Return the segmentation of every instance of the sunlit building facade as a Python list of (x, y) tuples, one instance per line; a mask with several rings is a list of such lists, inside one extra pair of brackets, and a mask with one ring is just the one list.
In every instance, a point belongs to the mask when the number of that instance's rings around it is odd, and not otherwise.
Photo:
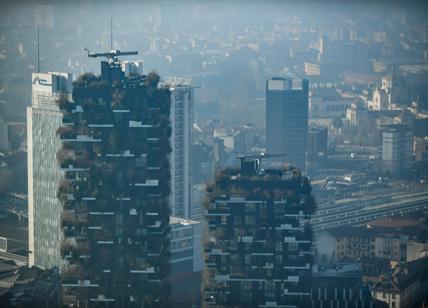
[(171, 195), (170, 199), (171, 213), (175, 217), (191, 218), (192, 191), (191, 170), (191, 151), (193, 118), (194, 86), (191, 79), (172, 77), (167, 79), (161, 84), (170, 89), (171, 95), (171, 111), (170, 115), (171, 125), (171, 145), (172, 151), (170, 156), (171, 174)]
[(72, 88), (72, 75), (68, 73), (50, 73), (32, 73), (32, 106), (27, 108), (27, 119), (28, 179), (28, 210), (29, 224), (28, 228), (29, 234), (29, 266), (35, 266), (46, 268), (60, 267), (62, 264), (60, 252), (60, 247), (62, 239), (60, 219), (62, 205), (57, 197), (57, 193), (61, 177), (61, 170), (55, 156), (61, 145), (61, 139), (56, 135), (56, 131), (62, 124), (62, 115), (56, 102), (61, 96), (70, 97)]

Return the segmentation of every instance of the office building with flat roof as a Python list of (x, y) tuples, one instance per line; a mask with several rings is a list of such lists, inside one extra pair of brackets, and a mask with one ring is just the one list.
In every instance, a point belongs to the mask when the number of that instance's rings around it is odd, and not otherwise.
[(308, 80), (294, 78), (292, 79), (275, 77), (267, 81), (266, 86), (266, 146), (267, 152), (272, 154), (287, 153), (287, 161), (304, 170), (306, 163), (307, 140), (308, 130), (308, 98), (309, 84)]

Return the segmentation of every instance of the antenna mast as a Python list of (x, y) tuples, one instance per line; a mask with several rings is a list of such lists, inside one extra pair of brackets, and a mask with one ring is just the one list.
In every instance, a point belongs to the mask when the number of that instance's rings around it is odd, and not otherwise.
[(93, 58), (103, 57), (108, 58), (109, 62), (113, 62), (118, 61), (118, 57), (120, 56), (124, 56), (137, 55), (139, 51), (127, 51), (123, 52), (119, 50), (114, 50), (113, 47), (113, 18), (111, 17), (110, 29), (111, 31), (110, 36), (111, 34), (111, 48), (110, 52), (100, 53), (91, 53), (88, 48), (84, 48), (84, 49), (87, 53), (88, 57)]
[(111, 27), (110, 31), (111, 29), (111, 49), (109, 50), (113, 50), (113, 19), (112, 16), (110, 21), (111, 21), (110, 25)]
[(39, 31), (39, 24), (37, 24), (37, 73), (41, 72), (40, 71), (40, 48)]

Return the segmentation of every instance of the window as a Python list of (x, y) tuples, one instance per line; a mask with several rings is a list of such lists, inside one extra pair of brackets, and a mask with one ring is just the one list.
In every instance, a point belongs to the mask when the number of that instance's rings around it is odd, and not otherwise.
[(288, 243), (288, 251), (293, 252), (297, 251), (298, 249), (298, 244), (293, 242), (292, 243)]

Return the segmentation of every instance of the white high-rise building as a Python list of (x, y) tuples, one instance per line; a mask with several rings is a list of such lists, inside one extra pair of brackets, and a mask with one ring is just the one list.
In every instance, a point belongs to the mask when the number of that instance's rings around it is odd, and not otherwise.
[(199, 221), (192, 220), (175, 217), (170, 217), (171, 235), (171, 258), (170, 262), (172, 266), (171, 272), (173, 274), (181, 272), (197, 272), (202, 270), (204, 265), (202, 250), (203, 245), (202, 241), (203, 235), (203, 224)]
[(191, 173), (190, 169), (191, 159), (191, 152), (190, 154), (192, 139), (191, 132), (193, 124), (193, 112), (194, 90), (195, 87), (190, 79), (182, 78), (175, 78), (171, 77), (164, 80), (164, 85), (169, 86), (171, 93), (171, 109), (170, 118), (172, 131), (171, 138), (171, 142), (172, 152), (170, 157), (171, 173), (171, 215), (183, 218), (190, 218), (191, 212)]
[(48, 72), (50, 73), (32, 73), (32, 104), (27, 109), (28, 167), (28, 192), (29, 242), (29, 266), (39, 266), (45, 268), (50, 268), (56, 266), (61, 266), (60, 248), (62, 237), (60, 217), (62, 206), (57, 197), (57, 192), (62, 175), (60, 167), (57, 161), (56, 154), (61, 146), (61, 141), (55, 132), (62, 124), (62, 115), (56, 102), (61, 95), (71, 96), (72, 86), (72, 74)]

